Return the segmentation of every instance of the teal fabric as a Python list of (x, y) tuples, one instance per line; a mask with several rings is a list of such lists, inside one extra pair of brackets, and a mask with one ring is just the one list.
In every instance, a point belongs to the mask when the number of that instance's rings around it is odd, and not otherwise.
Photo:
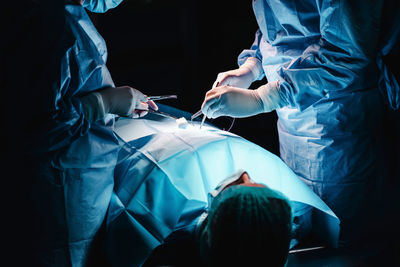
[(192, 122), (184, 129), (179, 128), (174, 119), (159, 117), (151, 113), (143, 120), (119, 119), (116, 124), (116, 133), (130, 145), (133, 150), (115, 169), (115, 187), (107, 218), (107, 230), (106, 251), (111, 262), (117, 266), (141, 266), (154, 248), (163, 243), (166, 238), (172, 234), (185, 229), (193, 233), (201, 217), (208, 208), (208, 194), (223, 180), (239, 170), (245, 170), (255, 182), (262, 183), (283, 194), (290, 200), (294, 217), (310, 216), (312, 210), (314, 222), (304, 219), (305, 224), (301, 230), (297, 224), (292, 227), (300, 231), (305, 230), (314, 224), (319, 226), (312, 229), (329, 245), (336, 246), (339, 233), (339, 220), (326, 204), (301, 181), (280, 158), (255, 144), (236, 135), (206, 124), (200, 129), (199, 122)]
[(120, 4), (123, 0), (86, 0), (84, 1), (83, 2), (83, 6), (87, 9), (92, 12), (99, 13), (104, 13), (108, 10), (114, 8)]

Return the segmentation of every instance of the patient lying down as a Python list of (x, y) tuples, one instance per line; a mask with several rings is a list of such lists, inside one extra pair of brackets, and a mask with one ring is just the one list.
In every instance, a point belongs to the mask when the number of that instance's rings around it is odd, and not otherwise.
[(262, 184), (253, 182), (245, 171), (238, 178), (229, 183), (218, 188), (212, 202), (207, 216), (200, 225), (198, 233), (201, 255), (203, 260), (211, 266), (256, 266), (267, 259), (269, 266), (284, 266), (287, 258), (291, 236), (292, 222), (291, 208), (288, 199), (280, 192), (273, 190)]

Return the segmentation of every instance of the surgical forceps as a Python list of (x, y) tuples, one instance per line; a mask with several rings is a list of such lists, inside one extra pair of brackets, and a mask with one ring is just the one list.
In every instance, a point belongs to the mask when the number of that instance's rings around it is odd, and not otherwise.
[[(196, 118), (202, 114), (202, 110), (200, 108), (200, 110), (191, 116), (191, 121)], [(203, 115), (203, 117), (200, 125), (200, 129), (201, 129), (205, 121), (206, 115)]]
[(159, 115), (167, 118), (178, 119), (178, 117), (171, 115), (170, 114), (159, 111), (158, 110), (148, 109), (147, 111), (150, 113)]
[(170, 99), (176, 99), (177, 97), (177, 95), (160, 95), (158, 96), (149, 96), (147, 97), (149, 101), (150, 100), (155, 101), (159, 100)]
[[(161, 95), (157, 96), (149, 96), (148, 98), (149, 102), (150, 100), (153, 101), (168, 99), (176, 99), (177, 97), (177, 95)], [(174, 116), (157, 110), (154, 110), (150, 108), (147, 111), (150, 113), (159, 115), (165, 117), (174, 119), (178, 119), (178, 118)]]
[[(154, 101), (168, 99), (176, 99), (177, 97), (177, 95), (159, 95), (157, 96), (149, 96), (146, 98), (150, 101)], [(174, 119), (178, 119), (178, 118), (172, 115), (150, 108), (147, 110), (142, 110), (154, 114), (156, 114), (165, 117)], [(129, 116), (122, 116), (121, 115), (118, 117), (132, 118)]]
[[(199, 111), (192, 115), (191, 120), (192, 121), (196, 118), (202, 114), (202, 110), (200, 109)], [(204, 114), (200, 125), (200, 129), (201, 129), (205, 121), (206, 117), (206, 115)], [(214, 87), (213, 85), (213, 88), (217, 87), (217, 85), (218, 87), (220, 82), (218, 81)]]

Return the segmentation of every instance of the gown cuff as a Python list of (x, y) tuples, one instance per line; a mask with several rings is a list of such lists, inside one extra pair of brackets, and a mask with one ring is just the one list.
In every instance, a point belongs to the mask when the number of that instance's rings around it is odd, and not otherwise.
[(244, 63), (239, 67), (242, 68), (247, 68), (251, 70), (253, 77), (253, 81), (262, 79), (264, 76), (264, 72), (263, 70), (261, 61), (257, 58), (253, 57), (250, 57), (246, 59), (245, 63)]
[(256, 91), (260, 97), (263, 103), (264, 111), (265, 112), (269, 112), (287, 105), (286, 99), (282, 97), (280, 91), (280, 85), (278, 81), (274, 81), (276, 82), (270, 82), (264, 85), (259, 87)]
[(98, 120), (104, 118), (105, 114), (105, 108), (102, 96), (99, 92), (93, 92), (87, 95), (88, 96), (81, 97), (81, 99), (83, 110), (85, 116), (88, 121), (93, 122)]

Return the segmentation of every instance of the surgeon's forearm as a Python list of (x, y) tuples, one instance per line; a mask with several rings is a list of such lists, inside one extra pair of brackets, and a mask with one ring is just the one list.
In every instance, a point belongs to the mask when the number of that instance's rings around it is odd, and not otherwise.
[(103, 118), (107, 112), (106, 113), (106, 108), (102, 97), (100, 93), (98, 92), (93, 92), (81, 98), (80, 97), (82, 104), (83, 112), (85, 117), (88, 121), (93, 122)]
[(256, 94), (257, 93), (261, 100), (263, 105), (263, 112), (270, 112), (278, 108), (281, 108), (287, 105), (288, 103), (285, 97), (281, 94), (280, 89), (280, 83), (277, 81), (273, 82), (270, 82), (262, 86), (255, 90)]
[(240, 66), (240, 68), (246, 68), (250, 70), (252, 74), (252, 78), (253, 82), (259, 78), (263, 73), (263, 70), (261, 61), (257, 58), (253, 57), (250, 57), (246, 59), (245, 63)]
[(250, 48), (248, 49), (243, 50), (238, 57), (238, 64), (239, 66), (243, 66), (247, 60), (251, 58), (259, 60), (258, 61), (257, 65), (260, 66), (256, 68), (260, 71), (257, 71), (259, 75), (257, 76), (256, 76), (255, 80), (260, 80), (265, 76), (264, 72), (262, 68), (262, 59), (263, 57), (261, 53), (259, 48), (261, 39), (262, 39), (262, 34), (260, 30), (258, 29), (255, 34), (255, 38)]

